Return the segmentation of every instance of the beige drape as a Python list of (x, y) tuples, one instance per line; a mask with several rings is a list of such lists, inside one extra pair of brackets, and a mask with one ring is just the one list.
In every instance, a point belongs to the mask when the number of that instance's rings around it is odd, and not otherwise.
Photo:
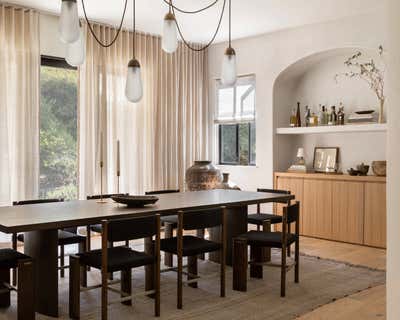
[(37, 197), (39, 184), (39, 77), (40, 63), (39, 40), (39, 15), (36, 11), (0, 5), (0, 178), (0, 204), (6, 205), (15, 200), (20, 200)]
[[(207, 52), (192, 52), (181, 44), (175, 54), (169, 55), (164, 53), (161, 48), (161, 37), (144, 34), (136, 34), (136, 58), (141, 62), (144, 92), (143, 100), (136, 104), (128, 102), (124, 95), (127, 65), (132, 56), (132, 33), (123, 31), (115, 44), (107, 49), (100, 47), (86, 29), (87, 52), (85, 64), (80, 68), (80, 94), (79, 121), (80, 197), (100, 192), (100, 182), (99, 164), (101, 132), (107, 138), (103, 147), (105, 165), (103, 179), (105, 187), (102, 192), (113, 192), (117, 191), (116, 172), (116, 141), (121, 140), (121, 192), (140, 193), (149, 190), (168, 188), (184, 188), (184, 171), (197, 159), (208, 159), (208, 127), (207, 76)], [(95, 32), (102, 41), (108, 42), (113, 38), (115, 30), (107, 26), (95, 25)]]

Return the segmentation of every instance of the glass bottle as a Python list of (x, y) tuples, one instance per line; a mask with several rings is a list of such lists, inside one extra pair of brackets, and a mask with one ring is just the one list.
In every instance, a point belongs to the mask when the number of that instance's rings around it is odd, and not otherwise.
[(297, 119), (296, 115), (296, 111), (297, 110), (293, 109), (290, 117), (290, 127), (296, 127)]
[(301, 127), (301, 119), (300, 106), (300, 102), (298, 102), (297, 105), (296, 120), (296, 127)]
[(326, 106), (323, 106), (323, 125), (328, 125), (329, 118), (329, 114), (327, 109)]
[(340, 125), (344, 125), (345, 123), (345, 118), (344, 107), (341, 102), (339, 108), (339, 110), (337, 116), (337, 124)]
[(332, 106), (331, 108), (331, 112), (330, 112), (328, 125), (336, 125), (337, 123), (337, 119), (336, 106)]
[(315, 127), (313, 126), (318, 126), (318, 116), (313, 112), (312, 112), (309, 123), (309, 125)]
[(310, 124), (311, 111), (309, 107), (307, 105), (305, 108), (305, 124), (307, 128)]

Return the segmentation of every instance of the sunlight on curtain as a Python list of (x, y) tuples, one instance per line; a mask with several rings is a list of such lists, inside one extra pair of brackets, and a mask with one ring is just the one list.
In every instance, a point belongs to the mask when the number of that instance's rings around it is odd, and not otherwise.
[[(181, 44), (177, 52), (171, 55), (165, 54), (161, 48), (161, 37), (144, 34), (136, 34), (136, 57), (141, 63), (144, 87), (144, 97), (138, 104), (129, 103), (124, 94), (127, 65), (132, 56), (132, 34), (124, 30), (115, 44), (110, 48), (101, 48), (87, 31), (86, 35), (87, 47), (87, 54), (85, 63), (80, 70), (80, 104), (79, 108), (80, 164), (80, 197), (84, 198), (89, 194), (95, 194), (100, 192), (99, 152), (100, 148), (101, 133), (108, 138), (103, 147), (106, 153), (103, 192), (116, 192), (116, 141), (121, 140), (121, 192), (140, 193), (150, 190), (168, 188), (184, 188), (184, 172), (196, 159), (208, 159), (208, 140), (209, 120), (207, 94), (207, 52), (192, 52)], [(94, 25), (95, 32), (102, 41), (108, 42), (113, 38), (115, 30), (106, 26)]]
[(15, 200), (31, 199), (37, 197), (38, 192), (39, 164), (39, 83), (40, 58), (39, 45), (39, 14), (35, 11), (0, 5), (0, 147), (0, 205), (8, 205)]

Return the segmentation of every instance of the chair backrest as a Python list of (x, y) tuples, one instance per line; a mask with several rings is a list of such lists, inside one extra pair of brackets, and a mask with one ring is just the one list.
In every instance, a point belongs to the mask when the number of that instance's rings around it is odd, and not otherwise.
[(183, 211), (178, 212), (178, 221), (179, 219), (179, 215), (182, 215), (182, 224), (183, 230), (193, 230), (210, 228), (223, 225), (223, 214), (224, 208), (220, 207), (221, 208), (216, 208), (200, 210), (183, 212)]
[(298, 237), (299, 236), (300, 228), (300, 202), (296, 201), (295, 203), (287, 206), (283, 208), (283, 214), (282, 237), (282, 241), (285, 241), (286, 236), (287, 237), (286, 233), (291, 233), (291, 227), (290, 227), (292, 223), (295, 223), (295, 233)]
[(155, 215), (153, 216), (133, 218), (127, 218), (111, 220), (103, 221), (103, 230), (107, 230), (107, 234), (105, 236), (107, 237), (107, 241), (112, 242), (118, 242), (122, 241), (138, 239), (151, 237), (160, 233), (160, 215)]
[(87, 200), (95, 200), (103, 198), (111, 198), (113, 196), (117, 196), (128, 195), (128, 193), (122, 194), (124, 193), (121, 193), (117, 194), (111, 194), (95, 195), (87, 196)]
[(64, 199), (60, 198), (62, 199), (39, 199), (31, 200), (15, 201), (13, 202), (13, 206), (25, 205), (36, 204), (50, 203), (57, 202), (64, 202)]
[(174, 193), (178, 193), (181, 191), (178, 189), (172, 189), (170, 190), (163, 190), (149, 191), (145, 192), (146, 195), (150, 195), (165, 194)]
[[(291, 194), (291, 192), (287, 190), (271, 189), (263, 188), (259, 188), (258, 187), (257, 192), (271, 193), (276, 194)], [(287, 203), (287, 201), (274, 201), (272, 202), (279, 203)]]

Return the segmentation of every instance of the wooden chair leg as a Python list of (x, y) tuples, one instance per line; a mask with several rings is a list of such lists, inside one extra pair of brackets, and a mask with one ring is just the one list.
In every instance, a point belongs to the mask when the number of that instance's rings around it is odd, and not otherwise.
[(248, 262), (247, 243), (248, 242), (244, 239), (237, 238), (233, 240), (233, 290), (241, 291), (246, 292), (247, 290), (247, 270)]
[[(196, 231), (196, 236), (200, 238), (203, 238), (204, 240), (205, 234), (205, 230), (203, 229), (199, 229), (197, 230)], [(205, 253), (203, 253), (198, 255), (198, 258), (202, 260), (205, 260)]]
[[(164, 238), (172, 238), (173, 236), (173, 225), (169, 223), (164, 223)], [(170, 253), (165, 252), (164, 255), (164, 265), (168, 267), (173, 267), (173, 255)]]
[[(154, 265), (148, 265), (146, 266), (145, 267), (145, 291), (155, 290), (154, 275)], [(145, 253), (149, 255), (153, 255), (154, 256), (155, 247), (151, 237), (144, 239), (144, 243)], [(155, 297), (154, 293), (147, 296), (153, 298)]]
[(298, 239), (295, 243), (295, 283), (299, 283), (299, 241)]
[(154, 281), (156, 294), (155, 295), (155, 316), (158, 317), (160, 316), (160, 253), (158, 252), (155, 253), (158, 254), (154, 269)]
[[(132, 270), (130, 269), (126, 269), (128, 270), (122, 270), (121, 273), (121, 291), (125, 294), (121, 294), (121, 297), (125, 297), (126, 296), (125, 293), (126, 294), (130, 295), (132, 294)], [(123, 301), (122, 304), (127, 305), (132, 305), (132, 300), (126, 300), (128, 301)]]
[[(111, 271), (109, 274), (109, 280), (113, 280), (114, 279), (113, 274)], [(115, 245), (111, 242), (108, 242), (108, 247), (111, 248)]]
[[(89, 225), (87, 226), (86, 227), (86, 247), (87, 251), (91, 251), (91, 232), (90, 225)], [(88, 265), (87, 270), (90, 271), (90, 267)]]
[[(10, 283), (10, 269), (6, 268), (1, 268), (0, 271), (0, 290), (6, 289), (6, 287), (2, 284), (5, 283)], [(8, 291), (5, 292), (0, 294), (0, 308), (6, 308), (10, 306), (10, 292)]]
[(263, 249), (265, 248), (260, 247), (250, 246), (250, 259), (253, 263), (254, 262), (258, 264), (250, 264), (250, 277), (255, 278), (262, 279), (263, 277), (263, 267), (260, 263), (264, 262), (263, 261)]
[(101, 297), (101, 320), (107, 320), (108, 318), (108, 281), (109, 275), (105, 272), (102, 271), (102, 278)]
[[(17, 251), (17, 235), (18, 234), (14, 233), (12, 235), (12, 249)], [(12, 283), (15, 287), (17, 284), (17, 270), (15, 267), (12, 271)]]
[[(87, 268), (86, 266), (82, 266), (81, 269), (81, 278), (80, 276), (81, 282), (81, 286), (83, 287), (87, 287)], [(86, 248), (87, 243), (85, 242), (81, 242), (80, 244), (79, 242), (78, 251), (80, 253), (82, 253), (87, 251)]]
[[(220, 268), (220, 297), (225, 297), (226, 295), (226, 259), (221, 259)], [(221, 252), (221, 256), (224, 257), (225, 257), (225, 250), (222, 250)]]
[(282, 248), (281, 257), (281, 297), (285, 297), (286, 285), (286, 247), (284, 247)]
[(23, 260), (18, 263), (18, 279), (17, 306), (18, 320), (30, 320), (35, 319), (35, 302), (34, 304), (35, 296), (35, 291), (34, 268), (33, 261), (29, 259), (30, 260)]
[[(291, 247), (289, 244), (287, 247), (287, 256), (290, 257), (291, 257)], [(288, 234), (292, 233), (291, 232), (291, 226), (292, 225), (288, 224)]]
[[(187, 279), (190, 280), (195, 278), (198, 274), (198, 256), (189, 256), (187, 261), (188, 265), (188, 274)], [(196, 282), (194, 282), (189, 284), (189, 286), (193, 288), (197, 288), (198, 287), (198, 283)]]
[(65, 268), (64, 270), (65, 262), (65, 249), (64, 245), (61, 245), (60, 248), (60, 277), (63, 278), (65, 277)]
[(78, 256), (70, 256), (69, 278), (69, 317), (72, 319), (80, 319), (80, 288), (81, 278), (80, 280), (81, 272), (80, 270), (81, 268)]
[(178, 254), (178, 261), (177, 280), (177, 307), (178, 309), (182, 309), (183, 303), (182, 304), (183, 288), (183, 284), (182, 280), (183, 272), (183, 261), (182, 256), (179, 256)]

